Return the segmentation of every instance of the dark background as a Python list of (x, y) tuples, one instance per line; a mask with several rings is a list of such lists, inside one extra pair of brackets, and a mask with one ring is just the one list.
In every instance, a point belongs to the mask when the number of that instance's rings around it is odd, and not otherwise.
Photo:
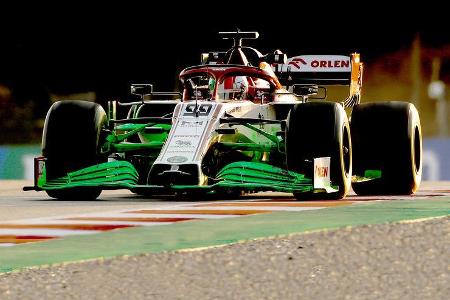
[(10, 8), (0, 4), (0, 83), (11, 91), (10, 102), (19, 107), (25, 103), (32, 103), (34, 118), (42, 118), (50, 105), (52, 94), (69, 94), (94, 91), (98, 102), (103, 103), (114, 98), (124, 100), (129, 97), (129, 83), (153, 83), (156, 91), (172, 91), (178, 88), (177, 75), (183, 68), (199, 63), (201, 52), (224, 50), (230, 47), (230, 41), (220, 40), (216, 32), (240, 29), (244, 31), (260, 31), (260, 40), (247, 42), (265, 54), (279, 48), (290, 56), (315, 53), (346, 54), (358, 51), (367, 64), (391, 52), (410, 49), (415, 36), (420, 35), (423, 47), (439, 47), (450, 44), (450, 33), (445, 10), (437, 4), (428, 3), (401, 5), (397, 6), (393, 3), (364, 3), (340, 2), (333, 5), (326, 2), (299, 3), (279, 2), (266, 3), (252, 2), (170, 2), (158, 3), (158, 8), (150, 2), (119, 5), (114, 6), (109, 3), (99, 3), (87, 5), (64, 3), (47, 5), (22, 3), (20, 7)]
[(420, 33), (424, 45), (437, 46), (450, 43), (450, 26), (445, 24), (445, 19), (425, 9), (419, 14), (417, 10), (412, 12), (378, 3), (377, 9), (356, 7), (352, 8), (350, 2), (334, 6), (318, 2), (309, 6), (284, 4), (278, 6), (255, 9), (256, 4), (244, 6), (231, 2), (203, 4), (192, 2), (184, 7), (172, 2), (172, 7), (155, 9), (148, 5), (131, 5), (116, 8), (112, 11), (110, 5), (94, 9), (68, 6), (64, 9), (33, 13), (33, 6), (19, 14), (15, 9), (13, 15), (3, 12), (8, 18), (2, 21), (2, 36), (0, 40), (0, 82), (14, 85), (37, 86), (58, 93), (68, 93), (86, 90), (96, 90), (99, 97), (125, 96), (130, 82), (152, 82), (158, 90), (173, 90), (176, 86), (176, 75), (182, 68), (199, 63), (201, 51), (224, 50), (229, 47), (229, 41), (219, 40), (217, 31), (229, 31), (239, 28), (244, 31), (255, 30), (260, 32), (260, 40), (248, 43), (266, 53), (281, 48), (288, 56), (312, 53), (346, 54), (358, 50), (366, 63), (383, 54), (409, 47), (415, 35)]

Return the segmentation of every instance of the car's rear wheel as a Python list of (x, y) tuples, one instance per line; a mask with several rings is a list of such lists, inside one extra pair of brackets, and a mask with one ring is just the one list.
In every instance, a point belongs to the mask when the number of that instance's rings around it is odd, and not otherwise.
[[(101, 129), (106, 123), (106, 113), (100, 105), (92, 102), (67, 100), (54, 103), (48, 113), (45, 122), (42, 141), (42, 153), (46, 159), (46, 175), (48, 180), (59, 178), (67, 175), (67, 173), (100, 163), (106, 162), (107, 157), (99, 154), (99, 146)], [(59, 199), (71, 199), (86, 200), (95, 199), (101, 194), (101, 189), (94, 187), (87, 187), (85, 188), (75, 188), (52, 190), (48, 190), (47, 194), (51, 197)]]
[(313, 179), (313, 162), (314, 158), (323, 157), (330, 157), (330, 176), (331, 184), (338, 187), (338, 191), (330, 193), (295, 193), (296, 199), (314, 199), (318, 198), (329, 199), (340, 199), (346, 196), (349, 190), (351, 184), (352, 164), (352, 144), (351, 140), (349, 122), (345, 111), (341, 104), (330, 102), (310, 102), (295, 105), (289, 114), (286, 135), (286, 147), (287, 165), (288, 169), (306, 175)]
[(352, 113), (351, 122), (351, 127), (354, 149), (354, 174), (363, 177), (375, 176), (379, 178), (368, 181), (354, 182), (352, 186), (354, 191), (359, 195), (394, 194), (412, 194), (418, 189), (421, 180), (422, 166), (422, 138), (420, 120), (418, 112), (414, 105), (408, 102), (390, 101), (362, 104), (355, 106)]

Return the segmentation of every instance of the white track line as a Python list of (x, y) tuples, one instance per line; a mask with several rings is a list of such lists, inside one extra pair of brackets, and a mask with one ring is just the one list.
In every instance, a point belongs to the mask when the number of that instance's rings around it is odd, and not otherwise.
[[(239, 215), (226, 215), (198, 214), (168, 214), (164, 213), (158, 214), (157, 212), (153, 213), (132, 213), (127, 211), (119, 213), (100, 213), (93, 216), (78, 216), (74, 218), (82, 218), (86, 217), (91, 218), (125, 218), (123, 219), (132, 218), (182, 218), (203, 219), (217, 219), (234, 217)], [(71, 218), (62, 218), (59, 220), (68, 220)]]
[(58, 229), (36, 228), (18, 228), (16, 229), (0, 229), (0, 235), (4, 235), (27, 236), (43, 236), (47, 237), (58, 236), (85, 235), (94, 234), (102, 232), (97, 230), (74, 230)]
[[(93, 215), (79, 215), (75, 216), (58, 218), (54, 217), (50, 218), (44, 218), (2, 222), (0, 225), (5, 224), (97, 224), (114, 225), (149, 226), (153, 224), (157, 224), (159, 225), (173, 223), (171, 222), (157, 222), (133, 221), (128, 221), (125, 219), (134, 218), (176, 218), (199, 219), (217, 219), (238, 217), (240, 215), (214, 215), (192, 214), (156, 214), (134, 213), (121, 212), (123, 213), (101, 213)], [(119, 220), (70, 220), (73, 218), (114, 218), (123, 218), (123, 221)]]
[(64, 225), (68, 224), (71, 225), (81, 225), (85, 224), (96, 225), (117, 225), (140, 226), (148, 226), (165, 225), (174, 223), (172, 222), (149, 222), (127, 221), (107, 221), (109, 220), (101, 221), (77, 220), (70, 220), (60, 219), (62, 220), (54, 219), (48, 219), (46, 220), (31, 220), (23, 222), (17, 223), (18, 222), (12, 223), (4, 223), (0, 224), (0, 226), (3, 224), (7, 225), (8, 224), (15, 224), (32, 225), (36, 224), (49, 225), (59, 224)]

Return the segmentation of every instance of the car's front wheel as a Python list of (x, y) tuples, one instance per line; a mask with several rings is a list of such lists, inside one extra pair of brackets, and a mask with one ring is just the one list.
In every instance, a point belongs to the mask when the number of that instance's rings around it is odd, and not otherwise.
[[(106, 113), (100, 105), (92, 102), (67, 100), (57, 102), (50, 108), (47, 114), (44, 127), (42, 142), (42, 153), (46, 160), (46, 172), (47, 180), (56, 179), (67, 175), (67, 173), (107, 161), (107, 157), (99, 154), (101, 128), (106, 124)], [(87, 187), (85, 188), (75, 188), (51, 190), (47, 190), (47, 194), (51, 197), (59, 199), (84, 200), (96, 199), (101, 194), (101, 189), (94, 187)]]
[(350, 188), (351, 183), (352, 165), (352, 147), (349, 123), (346, 113), (341, 104), (330, 102), (309, 102), (295, 105), (289, 113), (286, 134), (286, 146), (287, 166), (289, 170), (308, 175), (313, 178), (313, 162), (314, 158), (325, 157), (330, 157), (330, 175), (331, 185), (338, 187), (338, 191), (330, 193), (295, 193), (296, 199), (312, 199), (316, 198), (333, 199), (340, 199), (346, 196)]

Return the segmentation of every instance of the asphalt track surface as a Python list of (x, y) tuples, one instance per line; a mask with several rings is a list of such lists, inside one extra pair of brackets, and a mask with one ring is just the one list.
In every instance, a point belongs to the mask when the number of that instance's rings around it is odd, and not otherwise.
[[(199, 250), (161, 252), (160, 248), (155, 253), (114, 258), (28, 269), (0, 275), (0, 299), (104, 299), (288, 299), (310, 298), (326, 299), (448, 299), (450, 283), (450, 226), (448, 205), (442, 209), (441, 203), (449, 203), (450, 183), (425, 183), (416, 197), (408, 197), (404, 203), (411, 206), (405, 219), (414, 220), (421, 216), (427, 218), (421, 221), (371, 225), (388, 221), (402, 221), (403, 215), (390, 219), (376, 219), (353, 223), (360, 226), (347, 227), (342, 229), (300, 234), (295, 233), (309, 229), (277, 231), (266, 230), (260, 235), (239, 236), (238, 240), (251, 240), (245, 242)], [(34, 218), (53, 218), (61, 216), (95, 214), (126, 210), (137, 211), (151, 207), (163, 209), (173, 206), (174, 202), (167, 199), (144, 199), (124, 191), (103, 193), (100, 201), (80, 201), (60, 202), (51, 200), (41, 193), (25, 193), (18, 190), (25, 182), (0, 182), (0, 222), (12, 222)], [(40, 242), (30, 246), (15, 246), (8, 250), (9, 254), (39, 247), (44, 247), (56, 242)], [(263, 216), (246, 216), (233, 222), (245, 224), (248, 220), (269, 220), (278, 213), (268, 213)], [(232, 224), (221, 220), (188, 222), (192, 228), (202, 228), (202, 224)], [(287, 197), (274, 194), (262, 194), (243, 199), (250, 201), (270, 198)], [(402, 200), (389, 201), (389, 197), (380, 197), (388, 203), (395, 202), (388, 212), (397, 212)], [(346, 207), (320, 209), (322, 216), (333, 216), (333, 209), (345, 211)], [(293, 211), (286, 214), (304, 214), (305, 218), (314, 216), (315, 211)], [(113, 231), (112, 235), (126, 236), (127, 230), (131, 233), (134, 229)], [(192, 201), (175, 201), (176, 205), (193, 205)], [(352, 196), (351, 201), (377, 202)], [(89, 236), (91, 242), (109, 233)], [(428, 203), (423, 200), (419, 206), (415, 206), (415, 199), (430, 199)], [(282, 237), (260, 239), (264, 236), (273, 236), (281, 233)], [(441, 210), (437, 215), (429, 212), (437, 207)], [(205, 203), (209, 205), (210, 201), (196, 201), (194, 205)], [(221, 244), (233, 243), (237, 240), (230, 239)], [(413, 215), (420, 210), (423, 215)], [(173, 249), (195, 248), (191, 246)], [(78, 239), (70, 237), (67, 241)]]
[(170, 252), (102, 260), (35, 269), (0, 276), (0, 299), (7, 299), (447, 299), (450, 292), (449, 250), (450, 246), (450, 222), (449, 217), (414, 223), (376, 225), (305, 234), (297, 234), (282, 238), (271, 238), (198, 251)]

